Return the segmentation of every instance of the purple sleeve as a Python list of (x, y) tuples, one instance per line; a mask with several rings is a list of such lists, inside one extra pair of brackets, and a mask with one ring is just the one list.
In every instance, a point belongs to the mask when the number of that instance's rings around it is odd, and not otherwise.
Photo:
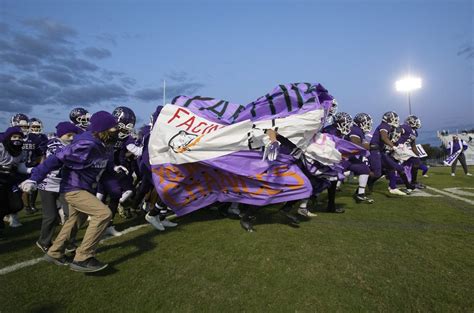
[(390, 134), (390, 130), (391, 130), (389, 125), (387, 124), (381, 124), (379, 130), (380, 133), (382, 130), (386, 130), (388, 134), (389, 132)]
[(63, 163), (54, 155), (50, 155), (44, 162), (33, 168), (32, 173), (30, 179), (38, 183), (39, 182), (43, 181), (50, 172), (58, 169), (62, 167)]
[(63, 149), (56, 153), (57, 158), (66, 166), (72, 169), (80, 170), (89, 167), (91, 164), (89, 160), (89, 156), (93, 147), (90, 141), (78, 141), (67, 146)]
[(363, 132), (359, 127), (353, 126), (351, 127), (351, 131), (349, 135), (349, 139), (352, 136), (356, 136), (360, 138), (361, 142), (365, 137), (365, 136)]
[(109, 167), (107, 165), (107, 169), (102, 176), (100, 180), (100, 182), (105, 191), (109, 194), (111, 198), (120, 198), (121, 194), (121, 188), (119, 183), (116, 177), (114, 172), (110, 172)]

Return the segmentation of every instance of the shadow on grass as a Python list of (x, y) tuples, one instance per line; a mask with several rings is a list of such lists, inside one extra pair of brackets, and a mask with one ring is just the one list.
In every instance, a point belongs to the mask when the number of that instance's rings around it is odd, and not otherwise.
[(59, 305), (49, 303), (51, 304), (37, 306), (28, 311), (32, 313), (42, 313), (46, 312), (50, 313), (59, 312), (64, 312), (65, 307), (60, 307)]

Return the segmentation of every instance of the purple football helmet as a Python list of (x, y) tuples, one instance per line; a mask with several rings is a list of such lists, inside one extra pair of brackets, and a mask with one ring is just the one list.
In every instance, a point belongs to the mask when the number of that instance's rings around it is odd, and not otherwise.
[(414, 129), (417, 129), (421, 128), (421, 121), (418, 117), (414, 115), (409, 115), (405, 121), (408, 125)]
[(43, 130), (43, 125), (42, 121), (37, 118), (31, 118), (30, 121), (30, 132), (34, 134), (41, 134)]
[(393, 127), (397, 127), (401, 124), (399, 122), (399, 118), (398, 114), (392, 111), (390, 111), (383, 114), (382, 121), (386, 122), (388, 124)]
[(403, 133), (403, 131), (402, 127), (398, 126), (397, 127), (393, 127), (389, 135), (390, 140), (395, 144), (399, 141), (400, 138)]
[(344, 112), (338, 112), (334, 117), (334, 121), (333, 123), (339, 131), (344, 136), (349, 134), (352, 126), (353, 121), (351, 116), (348, 113)]
[(11, 118), (10, 122), (11, 126), (19, 126), (22, 130), (24, 135), (28, 134), (29, 130), (29, 119), (25, 114), (21, 113), (18, 113), (11, 117)]
[(89, 126), (91, 114), (85, 109), (80, 107), (72, 109), (69, 116), (72, 123), (84, 130)]
[(112, 115), (116, 117), (118, 122), (119, 135), (118, 133), (119, 139), (123, 139), (127, 137), (133, 130), (136, 122), (136, 118), (135, 114), (132, 109), (129, 108), (124, 106), (120, 106), (115, 109), (112, 113)]
[(373, 120), (372, 119), (370, 115), (365, 113), (358, 113), (354, 118), (354, 124), (355, 124), (361, 128), (364, 133), (369, 133), (372, 129)]

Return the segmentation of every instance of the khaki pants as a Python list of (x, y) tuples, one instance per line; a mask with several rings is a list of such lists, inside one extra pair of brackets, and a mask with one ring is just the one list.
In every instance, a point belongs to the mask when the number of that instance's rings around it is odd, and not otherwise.
[(112, 217), (112, 213), (108, 207), (100, 201), (92, 194), (83, 190), (64, 193), (65, 198), (69, 205), (69, 218), (63, 226), (60, 232), (51, 246), (48, 251), (48, 255), (55, 258), (61, 258), (64, 254), (65, 246), (73, 231), (78, 219), (90, 216), (89, 224), (81, 244), (76, 251), (74, 261), (79, 262), (95, 256), (95, 251), (102, 235)]

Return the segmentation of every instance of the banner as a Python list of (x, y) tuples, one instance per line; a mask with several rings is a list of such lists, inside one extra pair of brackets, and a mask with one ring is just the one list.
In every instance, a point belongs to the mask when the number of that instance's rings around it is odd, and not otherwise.
[(295, 159), (291, 155), (280, 154), (273, 163), (262, 159), (262, 152), (269, 139), (264, 130), (273, 129), (288, 139), (300, 149), (305, 149), (324, 124), (324, 117), (331, 102), (325, 97), (324, 104), (320, 104), (318, 95), (319, 89), (309, 83), (280, 85), (270, 93), (245, 106), (207, 97), (177, 97), (170, 104), (163, 107), (152, 130), (149, 145), (149, 153), (155, 187), (163, 201), (178, 215), (183, 215), (218, 201), (223, 202), (237, 202), (258, 205), (264, 205), (306, 198), (312, 193), (311, 184), (295, 163)]
[(416, 147), (418, 151), (419, 155), (419, 158), (424, 158), (428, 156), (426, 152), (421, 144), (417, 144)]
[(447, 166), (451, 166), (457, 159), (459, 156), (463, 151), (464, 150), (460, 149), (459, 150), (452, 154), (447, 157), (443, 162), (443, 164)]

